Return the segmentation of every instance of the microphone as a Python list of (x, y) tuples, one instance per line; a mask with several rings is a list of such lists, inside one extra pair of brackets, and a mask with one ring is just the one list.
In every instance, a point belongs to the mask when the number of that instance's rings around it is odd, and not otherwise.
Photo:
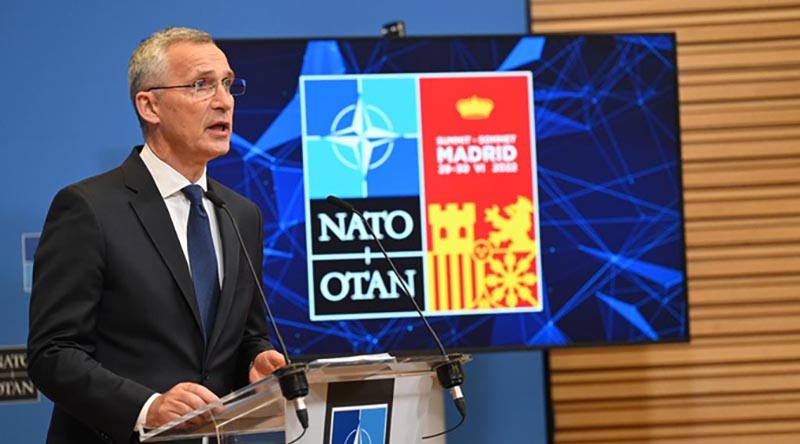
[(305, 404), (304, 398), (308, 393), (309, 389), (305, 371), (307, 365), (292, 363), (289, 354), (269, 306), (262, 287), (262, 283), (257, 274), (251, 258), (247, 250), (238, 225), (235, 219), (225, 203), (220, 197), (210, 190), (204, 194), (215, 206), (226, 213), (231, 222), (244, 255), (262, 302), (277, 338), (286, 360), (286, 365), (273, 372), (278, 380), (283, 396), (293, 402), (297, 418), (303, 429), (303, 433), (295, 441), (303, 436), (309, 425), (307, 408)]
[(448, 390), (461, 417), (460, 422), (453, 427), (440, 433), (423, 437), (423, 440), (445, 434), (457, 428), (464, 422), (466, 415), (466, 402), (460, 387), (464, 381), (464, 372), (460, 354), (448, 355), (438, 336), (432, 327), (408, 288), (406, 282), (401, 276), (369, 222), (360, 211), (344, 200), (330, 194), (326, 199), (328, 203), (346, 211), (357, 215), (362, 221), (373, 238), (396, 276), (402, 290), (410, 299), (417, 313), (435, 341), (445, 361), (435, 367), (437, 378), (441, 386)]

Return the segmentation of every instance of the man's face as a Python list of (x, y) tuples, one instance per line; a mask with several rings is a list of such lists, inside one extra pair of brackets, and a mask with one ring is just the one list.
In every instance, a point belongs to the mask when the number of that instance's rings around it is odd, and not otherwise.
[[(213, 95), (207, 98), (197, 98), (191, 88), (166, 89), (158, 91), (159, 117), (158, 130), (172, 156), (176, 157), (184, 164), (203, 164), (216, 157), (226, 154), (230, 147), (234, 99), (220, 84)], [(234, 75), (223, 52), (215, 44), (181, 42), (169, 46), (166, 53), (167, 57), (166, 77), (160, 85), (190, 85), (202, 78), (207, 84), (219, 83), (224, 79), (232, 79)]]

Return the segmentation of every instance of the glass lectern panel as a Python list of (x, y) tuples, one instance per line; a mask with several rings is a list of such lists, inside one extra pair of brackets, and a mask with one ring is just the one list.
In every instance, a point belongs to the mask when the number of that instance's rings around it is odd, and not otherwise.
[[(285, 402), (276, 378), (270, 376), (264, 379), (229, 394), (218, 401), (203, 407), (158, 428), (149, 431), (140, 437), (141, 442), (155, 442), (208, 437), (217, 437), (219, 444), (224, 444), (227, 437), (254, 434), (266, 434), (261, 442), (284, 443), (283, 431), (285, 427)], [(309, 384), (418, 376), (432, 373), (437, 365), (447, 360), (442, 356), (421, 356), (398, 358), (385, 354), (316, 360), (308, 364), (307, 377)], [(470, 355), (458, 355), (462, 363), (471, 360)]]

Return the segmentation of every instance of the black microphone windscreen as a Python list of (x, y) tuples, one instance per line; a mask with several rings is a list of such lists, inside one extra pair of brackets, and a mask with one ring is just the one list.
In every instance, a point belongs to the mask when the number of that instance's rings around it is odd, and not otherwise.
[(347, 202), (333, 195), (329, 195), (326, 200), (329, 203), (340, 208), (345, 210), (349, 212), (355, 212), (355, 208)]

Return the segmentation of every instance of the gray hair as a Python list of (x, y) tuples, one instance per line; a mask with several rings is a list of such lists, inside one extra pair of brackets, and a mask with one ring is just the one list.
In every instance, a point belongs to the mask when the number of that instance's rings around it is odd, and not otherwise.
[(132, 54), (128, 67), (128, 76), (129, 94), (141, 126), (144, 127), (144, 123), (138, 113), (136, 106), (136, 94), (145, 88), (148, 83), (158, 81), (166, 76), (166, 51), (170, 45), (181, 42), (202, 43), (213, 43), (213, 39), (210, 34), (196, 29), (179, 27), (170, 27), (157, 32), (141, 42)]

